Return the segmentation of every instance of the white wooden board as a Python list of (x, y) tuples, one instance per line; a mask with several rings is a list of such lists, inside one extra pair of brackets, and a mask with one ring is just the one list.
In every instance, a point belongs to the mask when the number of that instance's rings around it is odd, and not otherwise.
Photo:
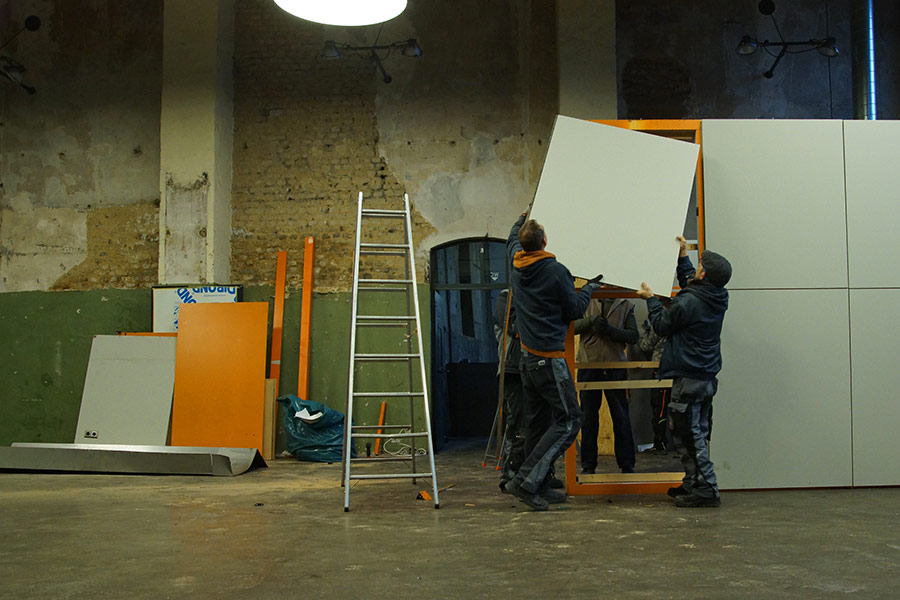
[(900, 236), (896, 233), (900, 219), (900, 121), (844, 121), (844, 135), (847, 193), (847, 219), (850, 287), (900, 287)]
[(678, 251), (676, 236), (682, 233), (687, 214), (699, 151), (699, 145), (558, 115), (532, 208), (531, 217), (544, 226), (548, 237), (547, 249), (576, 276), (588, 278), (604, 273), (604, 282), (630, 289), (639, 289), (643, 280), (657, 293), (667, 295), (671, 291)]
[[(93, 340), (74, 443), (88, 444), (166, 445), (174, 386), (176, 337), (97, 335)], [(97, 437), (86, 436), (86, 432), (96, 432)]]
[(844, 194), (843, 133), (841, 121), (741, 120), (703, 120), (702, 126), (705, 223), (707, 248), (721, 253), (729, 259), (735, 270), (728, 289), (839, 288), (848, 285)]
[(852, 481), (849, 329), (848, 290), (730, 290), (730, 305), (726, 314), (722, 336), (723, 362), (718, 392), (714, 400), (711, 453), (721, 489), (850, 486)]
[(900, 485), (900, 457), (894, 448), (900, 429), (900, 403), (897, 398), (897, 391), (900, 387), (900, 370), (896, 366), (897, 328), (893, 316), (900, 312), (900, 289), (850, 290), (850, 311), (852, 354), (853, 482), (854, 486)]

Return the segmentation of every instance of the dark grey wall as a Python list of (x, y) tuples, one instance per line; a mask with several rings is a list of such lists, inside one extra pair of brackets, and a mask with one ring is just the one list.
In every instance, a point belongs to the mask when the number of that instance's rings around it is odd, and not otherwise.
[[(650, 0), (617, 3), (617, 64), (619, 80), (619, 118), (826, 118), (848, 119), (853, 117), (850, 23), (851, 0), (778, 0), (772, 17), (760, 14), (757, 0), (696, 0), (692, 1)], [(875, 2), (875, 26), (879, 113), (881, 119), (898, 118), (898, 38), (900, 15), (896, 0)], [(762, 75), (776, 59), (762, 51), (742, 57), (735, 50), (743, 34), (762, 40), (779, 40), (776, 24), (787, 42), (834, 36), (841, 54), (829, 60), (815, 51), (785, 55), (769, 80)]]

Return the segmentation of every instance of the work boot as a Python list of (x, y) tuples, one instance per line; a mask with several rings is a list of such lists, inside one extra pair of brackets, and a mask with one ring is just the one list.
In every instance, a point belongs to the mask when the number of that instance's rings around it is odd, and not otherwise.
[(689, 492), (685, 489), (683, 485), (680, 485), (676, 487), (670, 487), (667, 491), (668, 496), (674, 499), (683, 496), (689, 495)]
[(506, 485), (508, 482), (508, 480), (501, 480), (499, 484), (499, 487), (502, 493), (509, 493), (506, 489)]
[(568, 498), (566, 493), (560, 491), (548, 488), (541, 491), (539, 495), (549, 504), (560, 503), (566, 503)]
[(537, 511), (546, 511), (548, 508), (548, 502), (539, 495), (531, 493), (523, 489), (513, 480), (506, 483), (505, 490), (507, 491), (519, 499), (534, 510)]
[(564, 482), (551, 474), (548, 477), (546, 481), (548, 486), (553, 489), (561, 489), (565, 487)]
[(595, 474), (596, 467), (588, 467), (586, 466), (582, 468), (581, 474)]
[(718, 495), (711, 497), (705, 497), (694, 494), (675, 496), (675, 502), (678, 507), (687, 507), (691, 508), (696, 507), (718, 507), (721, 503), (720, 498)]

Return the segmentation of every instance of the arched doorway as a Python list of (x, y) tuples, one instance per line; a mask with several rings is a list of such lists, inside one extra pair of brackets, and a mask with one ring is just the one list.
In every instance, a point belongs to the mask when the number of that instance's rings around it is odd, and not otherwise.
[(507, 287), (507, 268), (505, 254), (505, 241), (487, 238), (457, 240), (434, 248), (430, 256), (431, 313), (432, 318), (431, 389), (434, 445), (439, 450), (448, 438), (489, 436), (497, 404), (497, 345), (493, 328), (493, 309), (500, 291)]

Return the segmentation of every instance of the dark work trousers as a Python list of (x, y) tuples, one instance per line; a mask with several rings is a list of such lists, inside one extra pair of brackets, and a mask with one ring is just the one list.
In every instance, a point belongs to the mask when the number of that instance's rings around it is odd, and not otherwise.
[[(635, 449), (626, 390), (621, 389), (614, 390), (581, 390), (581, 407), (584, 413), (584, 423), (582, 427), (581, 452), (581, 464), (583, 468), (591, 469), (596, 468), (598, 457), (597, 439), (599, 431), (599, 412), (605, 391), (613, 429), (614, 441), (614, 450), (618, 467), (624, 471), (632, 472), (635, 465)], [(621, 381), (627, 378), (625, 369), (579, 369), (578, 374), (578, 382), (609, 381)]]
[(507, 372), (504, 376), (503, 383), (503, 421), (504, 427), (503, 442), (501, 446), (501, 482), (506, 482), (513, 478), (520, 467), (525, 457), (525, 447), (526, 425), (524, 415), (525, 410), (523, 386), (520, 374)]
[(565, 358), (544, 358), (525, 352), (522, 375), (526, 411), (525, 416), (527, 424), (525, 446), (525, 458), (514, 479), (515, 484), (529, 493), (538, 493), (545, 484), (553, 463), (574, 441), (581, 426), (582, 413), (577, 401), (574, 385)]
[[(650, 396), (651, 415), (650, 416), (653, 435), (653, 443), (655, 448), (668, 448), (671, 444), (670, 433), (668, 426), (668, 404), (671, 394), (670, 388), (654, 388), (649, 390)], [(658, 372), (654, 371), (652, 379), (658, 379)]]
[(717, 388), (717, 379), (699, 380), (676, 377), (673, 381), (671, 401), (669, 405), (669, 421), (676, 450), (679, 452), (685, 473), (682, 484), (687, 492), (703, 497), (709, 498), (718, 496), (717, 480), (710, 457), (707, 442), (710, 431), (710, 419), (713, 398)]

